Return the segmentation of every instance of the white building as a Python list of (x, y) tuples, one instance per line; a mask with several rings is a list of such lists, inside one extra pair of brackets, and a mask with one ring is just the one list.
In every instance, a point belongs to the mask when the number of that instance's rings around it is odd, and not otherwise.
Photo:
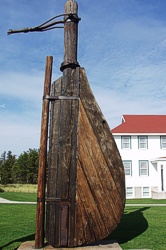
[(118, 148), (121, 155), (124, 166), (125, 171), (126, 187), (126, 198), (145, 198), (166, 199), (166, 115), (123, 115), (121, 124), (112, 130), (112, 133), (115, 139)]

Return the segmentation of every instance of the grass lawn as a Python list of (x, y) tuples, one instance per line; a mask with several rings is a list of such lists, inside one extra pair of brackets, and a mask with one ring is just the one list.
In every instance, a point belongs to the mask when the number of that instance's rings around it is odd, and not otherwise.
[[(145, 207), (136, 207), (138, 206), (132, 207), (132, 205), (126, 207), (121, 222), (116, 229), (107, 239), (112, 240), (117, 240), (120, 245), (124, 250), (128, 249), (141, 249), (166, 250), (166, 242), (165, 238), (166, 232), (166, 207), (155, 207), (151, 206)], [(20, 244), (25, 241), (34, 240), (35, 236), (35, 229), (36, 205), (6, 204), (0, 204), (0, 249), (5, 250), (13, 250), (17, 249)], [(36, 193), (5, 192), (0, 193), (0, 197), (16, 201), (36, 201)], [(135, 199), (131, 200), (127, 200), (127, 204), (157, 204), (159, 203), (166, 204), (166, 200), (140, 199)]]
[(21, 205), (13, 204), (15, 205), (9, 204), (0, 204), (0, 213), (1, 217), (0, 222), (0, 249), (5, 250), (12, 250), (17, 249), (19, 245), (23, 242), (31, 240), (34, 240), (35, 234), (35, 225), (36, 209), (36, 205)]
[(33, 193), (27, 193), (11, 192), (2, 192), (4, 193), (0, 193), (0, 197), (6, 199), (13, 201), (20, 201), (35, 202), (36, 200), (37, 194)]
[(107, 239), (113, 239), (117, 241), (123, 249), (145, 249), (162, 250), (166, 250), (166, 238), (165, 240), (166, 232), (166, 207), (152, 207), (126, 207), (121, 222), (116, 229)]
[[(107, 239), (111, 240), (117, 240), (120, 245), (123, 249), (142, 249), (165, 250), (166, 248), (165, 244), (166, 226), (166, 207), (126, 207), (121, 222), (117, 228)], [(12, 250), (17, 249), (20, 244), (25, 241), (34, 240), (35, 236), (34, 234), (35, 230), (35, 223), (36, 205), (0, 204), (0, 212), (1, 216), (0, 225), (0, 249), (5, 250)]]
[(166, 204), (166, 199), (158, 199), (160, 200), (156, 199), (147, 198), (145, 199), (128, 199), (126, 200), (126, 204)]

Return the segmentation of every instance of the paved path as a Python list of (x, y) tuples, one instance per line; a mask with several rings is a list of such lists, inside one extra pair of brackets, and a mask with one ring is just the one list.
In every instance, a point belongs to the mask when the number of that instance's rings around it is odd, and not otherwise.
[(4, 199), (0, 197), (0, 203), (7, 204), (36, 204), (36, 202), (28, 202), (16, 201), (12, 201), (5, 199)]
[(166, 206), (166, 204), (125, 204), (125, 206), (139, 206), (144, 207), (157, 206)]
[[(0, 203), (7, 204), (36, 204), (36, 202), (29, 202), (15, 201), (11, 201), (0, 197)], [(156, 206), (166, 206), (166, 204), (127, 204), (124, 206), (139, 206), (143, 207)]]

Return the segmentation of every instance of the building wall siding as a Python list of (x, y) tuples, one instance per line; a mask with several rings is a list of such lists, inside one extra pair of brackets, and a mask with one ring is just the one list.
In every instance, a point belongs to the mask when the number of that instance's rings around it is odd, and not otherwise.
[[(162, 157), (166, 157), (166, 149), (161, 149), (160, 136), (161, 135), (148, 135), (147, 133), (148, 143), (148, 148), (146, 149), (141, 149), (139, 148), (138, 137), (139, 135), (125, 135), (131, 137), (131, 148), (129, 149), (122, 149), (122, 145), (121, 140), (122, 135), (114, 135), (115, 140), (121, 156), (122, 157), (122, 161), (131, 161), (132, 163), (132, 176), (126, 176), (126, 188), (129, 187), (133, 187), (133, 194), (134, 198), (142, 198), (143, 196), (143, 188), (149, 187), (149, 197), (152, 197), (152, 192), (161, 192), (161, 165), (163, 166), (164, 172), (164, 191), (166, 191), (166, 161), (158, 161), (156, 166), (152, 162), (153, 159)], [(149, 176), (140, 176), (139, 169), (139, 162), (144, 160), (149, 162), (148, 163), (149, 171)]]

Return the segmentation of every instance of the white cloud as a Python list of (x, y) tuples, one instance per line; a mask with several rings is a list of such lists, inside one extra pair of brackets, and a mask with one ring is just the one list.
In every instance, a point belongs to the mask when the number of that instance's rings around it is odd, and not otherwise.
[(0, 104), (0, 108), (6, 109), (5, 108), (5, 104)]
[[(120, 124), (122, 114), (165, 114), (166, 98), (166, 36), (165, 1), (156, 2), (155, 0), (148, 2), (124, 0), (108, 0), (104, 1), (96, 0), (95, 4), (91, 1), (86, 0), (84, 1), (78, 0), (80, 21), (79, 26), (78, 61), (81, 66), (85, 67), (90, 84), (96, 98), (111, 128)], [(63, 31), (54, 30), (44, 33), (36, 33), (6, 36), (6, 33), (9, 28), (19, 28), (36, 25), (57, 14), (63, 13), (64, 2), (59, 4), (59, 0), (55, 0), (55, 3), (44, 0), (34, 0), (30, 6), (26, 0), (20, 0), (17, 4), (13, 1), (7, 0), (2, 5), (0, 10), (2, 23), (0, 32), (1, 36), (0, 81), (1, 86), (0, 91), (1, 102), (0, 107), (0, 135), (2, 139), (0, 142), (0, 152), (11, 149), (17, 154), (31, 147), (38, 147), (39, 136), (40, 132), (41, 110), (44, 78), (45, 58), (49, 54), (54, 56), (53, 76), (53, 80), (57, 79), (60, 75), (59, 67), (63, 60)], [(41, 11), (37, 14), (36, 9)]]

